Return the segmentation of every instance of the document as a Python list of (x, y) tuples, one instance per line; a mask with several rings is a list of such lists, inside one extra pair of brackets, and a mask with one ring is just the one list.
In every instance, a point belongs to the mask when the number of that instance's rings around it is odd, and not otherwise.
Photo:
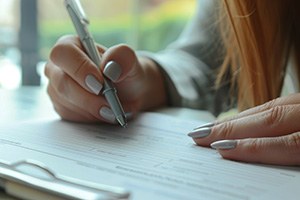
[(0, 126), (0, 160), (7, 162), (15, 162), (19, 160), (29, 159), (41, 162), (57, 173), (78, 179), (125, 188), (131, 192), (131, 200), (212, 200), (220, 199), (224, 200), (263, 199), (298, 199), (300, 195), (300, 167), (285, 167), (244, 163), (222, 159), (220, 155), (213, 149), (196, 146), (187, 133), (197, 126), (201, 125), (201, 122), (189, 121), (157, 113), (142, 113), (135, 120), (130, 122), (127, 128), (111, 125), (97, 124), (99, 125), (73, 123), (55, 119), (37, 120), (16, 124)]

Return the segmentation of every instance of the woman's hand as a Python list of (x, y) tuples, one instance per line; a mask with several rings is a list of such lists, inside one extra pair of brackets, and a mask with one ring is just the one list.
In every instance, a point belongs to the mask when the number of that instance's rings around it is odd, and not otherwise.
[(233, 160), (259, 163), (285, 165), (300, 165), (300, 124), (299, 120), (300, 116), (300, 94), (296, 94), (276, 99), (257, 107), (242, 112), (232, 119), (222, 121), (196, 129), (189, 134), (199, 146), (211, 146), (219, 151), (219, 152), (224, 158)]
[[(140, 110), (157, 106), (164, 103), (165, 97), (161, 96), (155, 101), (149, 102), (148, 97), (154, 91), (153, 87), (165, 88), (158, 84), (163, 84), (163, 80), (159, 71), (154, 63), (147, 59), (138, 59), (134, 51), (126, 45), (117, 45), (107, 49), (99, 44), (97, 47), (99, 52), (102, 56), (101, 65), (97, 66), (91, 61), (83, 50), (78, 38), (74, 36), (64, 36), (58, 40), (57, 44), (53, 48), (50, 55), (50, 59), (46, 65), (45, 73), (49, 80), (48, 89), (48, 93), (58, 114), (65, 120), (84, 122), (90, 122), (103, 121), (111, 123), (116, 123), (115, 118), (106, 100), (102, 94), (103, 80), (103, 76), (105, 76), (115, 83), (118, 93), (119, 98), (123, 106), (125, 112), (134, 115)], [(157, 82), (151, 86), (152, 78), (156, 78)], [(165, 92), (161, 91), (160, 96)]]

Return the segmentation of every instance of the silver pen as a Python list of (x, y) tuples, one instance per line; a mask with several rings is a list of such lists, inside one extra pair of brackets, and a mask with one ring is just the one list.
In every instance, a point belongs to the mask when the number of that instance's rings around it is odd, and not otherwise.
[[(96, 48), (95, 43), (91, 35), (88, 30), (89, 21), (87, 18), (79, 0), (65, 0), (65, 5), (74, 25), (81, 42), (86, 52), (90, 58), (96, 65), (96, 66), (100, 66), (101, 60), (100, 55)], [(113, 85), (111, 81), (104, 77), (104, 87), (102, 93), (105, 97), (109, 104), (115, 117), (119, 124), (123, 127), (127, 127), (127, 119), (119, 99), (117, 95), (117, 91)]]

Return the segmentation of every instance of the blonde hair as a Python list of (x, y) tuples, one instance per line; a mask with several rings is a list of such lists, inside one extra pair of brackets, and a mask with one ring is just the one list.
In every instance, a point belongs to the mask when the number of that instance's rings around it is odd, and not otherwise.
[[(296, 14), (299, 10), (299, 0), (224, 0), (221, 9), (221, 31), (226, 51), (224, 61), (217, 78), (217, 85), (220, 85), (226, 73), (230, 70), (232, 77), (232, 85), (237, 89), (239, 110), (243, 110), (263, 103), (279, 96), (282, 88), (287, 62), (292, 49), (297, 60), (297, 64), (298, 70), (300, 65), (300, 44), (299, 25), (296, 24), (300, 19)], [(298, 77), (300, 77), (299, 70), (298, 71)]]

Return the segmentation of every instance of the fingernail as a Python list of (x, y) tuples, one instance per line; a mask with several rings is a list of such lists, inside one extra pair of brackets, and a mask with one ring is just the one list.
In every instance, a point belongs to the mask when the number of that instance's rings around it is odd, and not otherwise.
[(103, 86), (102, 85), (93, 75), (87, 75), (85, 79), (85, 82), (87, 86), (91, 91), (97, 95), (99, 94)]
[(100, 116), (107, 120), (108, 121), (115, 123), (116, 123), (116, 120), (114, 114), (110, 108), (106, 107), (102, 107), (99, 112)]
[(209, 127), (205, 127), (203, 128), (198, 129), (191, 131), (192, 132), (188, 133), (188, 137), (189, 136), (193, 138), (202, 138), (208, 136), (211, 132), (211, 128)]
[(103, 72), (105, 76), (109, 78), (110, 80), (114, 81), (114, 82), (118, 80), (122, 72), (121, 66), (117, 63), (113, 61), (111, 61), (107, 63), (105, 67)]
[(194, 130), (201, 129), (202, 128), (206, 128), (214, 126), (216, 124), (213, 122), (209, 122), (211, 123), (206, 123), (198, 127), (194, 128)]
[(221, 140), (219, 141), (213, 142), (210, 146), (213, 148), (219, 150), (217, 149), (223, 150), (230, 149), (234, 149), (237, 145), (237, 140)]

